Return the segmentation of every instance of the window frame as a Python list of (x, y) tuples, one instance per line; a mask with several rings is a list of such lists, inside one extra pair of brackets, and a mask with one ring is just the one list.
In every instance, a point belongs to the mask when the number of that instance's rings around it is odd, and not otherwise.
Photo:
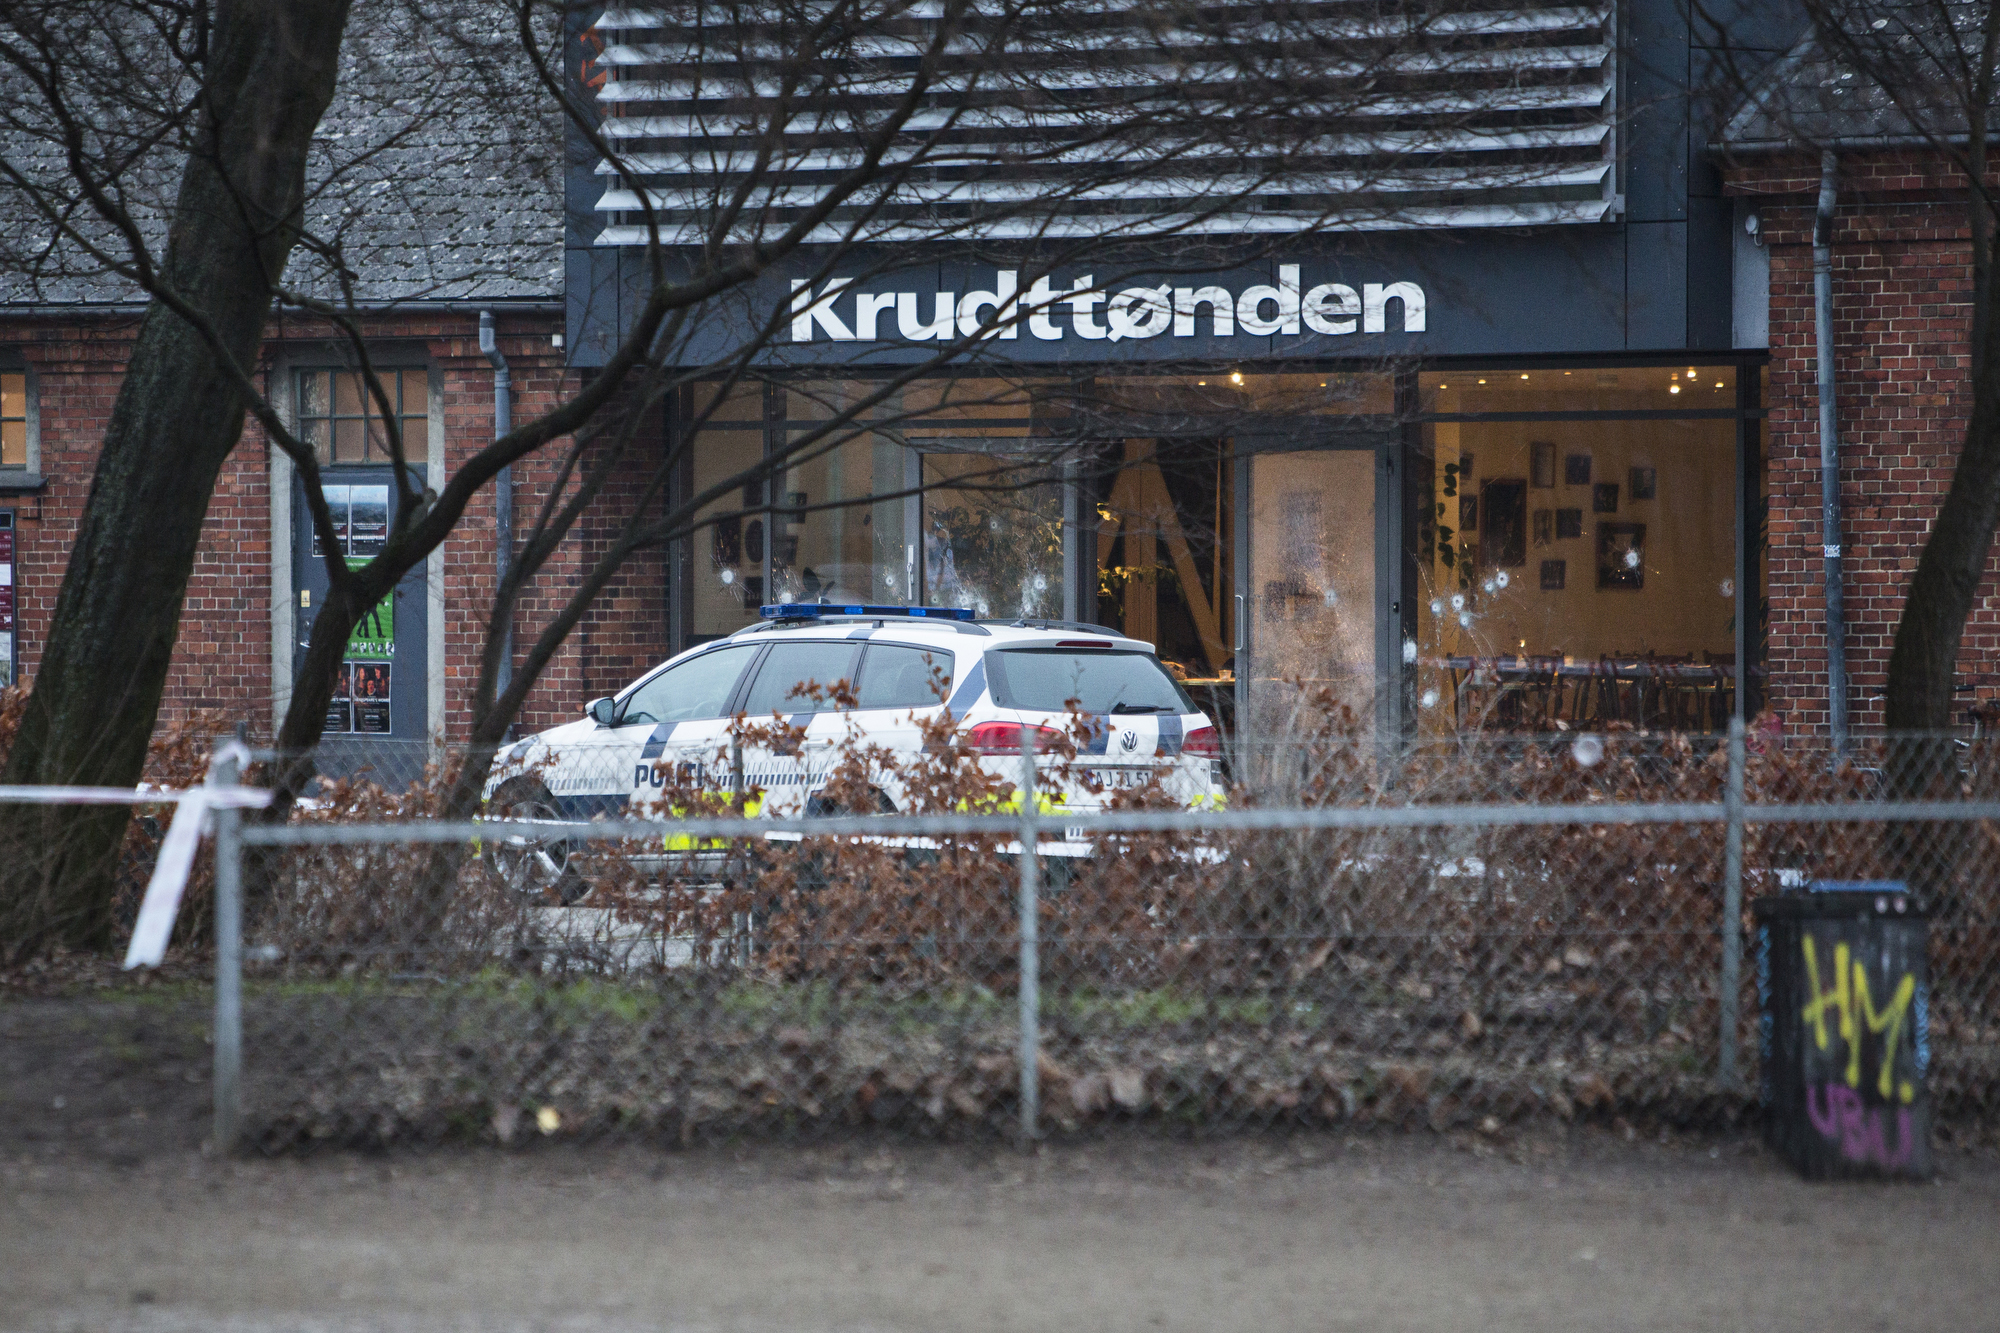
[[(320, 467), (394, 467), (394, 460), (383, 441), (384, 456), (375, 458), (376, 438), (368, 426), (372, 422), (375, 404), (358, 367), (324, 363), (294, 364), (288, 367), (292, 384), (291, 427), (301, 441), (310, 443), (311, 423), (326, 423), (324, 446), (315, 448)], [(397, 360), (372, 365), (377, 377), (393, 377), (398, 419), (402, 424), (405, 467), (427, 467), (429, 455), (429, 429), (434, 393), (428, 363)], [(335, 459), (336, 422), (357, 421), (364, 423), (362, 459)], [(336, 412), (335, 375), (353, 375), (361, 388), (362, 411), (359, 415)], [(307, 376), (327, 376), (326, 413), (307, 412)], [(426, 390), (423, 411), (411, 412), (405, 400), (405, 375), (421, 375)]]
[(24, 381), (24, 408), (25, 462), (18, 464), (0, 462), (0, 475), (8, 478), (39, 477), (42, 473), (39, 423), (40, 411), (38, 385), (38, 377), (32, 367), (16, 360), (0, 360), (0, 374), (21, 374)]
[[(857, 677), (854, 687), (856, 698), (855, 711), (904, 711), (944, 707), (958, 681), (956, 656), (949, 648), (890, 641), (868, 640), (857, 667)], [(933, 659), (933, 668), (938, 664), (937, 659), (942, 658), (945, 669), (945, 695), (919, 704), (870, 704), (861, 697), (867, 687), (872, 657), (878, 649), (889, 650), (914, 651)]]
[[(761, 666), (764, 644), (743, 644), (724, 639), (702, 652), (679, 656), (663, 664), (613, 696), (616, 710), (613, 725), (617, 727), (632, 725), (667, 725), (659, 723), (643, 723), (627, 719), (627, 712), (638, 694), (664, 675), (709, 656), (733, 649), (749, 649), (749, 659), (739, 671), (724, 701), (724, 710), (729, 710), (743, 694), (754, 671)], [(686, 721), (710, 721), (718, 719), (703, 718)], [(733, 712), (725, 711), (723, 717), (733, 716)]]
[[(814, 637), (769, 643), (751, 673), (739, 680), (740, 697), (734, 700), (734, 712), (744, 712), (753, 722), (765, 714), (750, 711), (751, 694), (758, 688), (763, 674), (779, 650), (797, 646), (810, 646), (828, 649), (849, 649), (852, 655), (850, 675), (822, 683), (815, 676), (811, 683), (831, 686), (841, 679), (848, 679), (851, 684), (859, 679), (865, 642), (845, 637), (834, 639)], [(777, 713), (786, 717), (805, 716), (842, 711), (830, 701), (799, 699), (795, 703), (803, 706), (775, 709)], [(788, 695), (780, 699), (781, 704), (792, 697)]]

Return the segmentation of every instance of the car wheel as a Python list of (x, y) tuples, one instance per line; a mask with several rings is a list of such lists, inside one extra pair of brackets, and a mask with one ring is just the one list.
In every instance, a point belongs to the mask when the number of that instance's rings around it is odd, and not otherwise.
[[(574, 864), (581, 844), (569, 837), (532, 834), (512, 834), (486, 841), (485, 858), (490, 869), (508, 886), (523, 895), (571, 905), (587, 895), (591, 887)], [(495, 795), (488, 808), (489, 818), (558, 821), (565, 819), (556, 802), (540, 782), (517, 786), (510, 784)]]

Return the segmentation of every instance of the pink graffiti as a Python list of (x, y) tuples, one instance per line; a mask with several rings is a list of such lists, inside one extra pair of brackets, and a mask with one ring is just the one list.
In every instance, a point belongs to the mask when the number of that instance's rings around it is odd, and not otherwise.
[(1817, 1089), (1809, 1084), (1806, 1090), (1807, 1112), (1816, 1130), (1828, 1141), (1838, 1141), (1842, 1156), (1849, 1161), (1891, 1167), (1908, 1166), (1914, 1146), (1908, 1107), (1896, 1109), (1896, 1147), (1892, 1153), (1885, 1144), (1885, 1118), (1889, 1107), (1865, 1107), (1858, 1091), (1838, 1082), (1827, 1082)]

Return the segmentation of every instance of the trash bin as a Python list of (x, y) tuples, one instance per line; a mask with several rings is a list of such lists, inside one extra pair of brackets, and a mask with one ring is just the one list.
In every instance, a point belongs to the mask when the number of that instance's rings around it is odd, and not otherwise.
[(1762, 1088), (1768, 1144), (1808, 1178), (1928, 1177), (1932, 1169), (1929, 1104), (1923, 1080), (1928, 1060), (1927, 922), (1901, 882), (1814, 882), (1806, 893), (1762, 898), (1751, 904), (1758, 927), (1756, 961), (1761, 1011)]

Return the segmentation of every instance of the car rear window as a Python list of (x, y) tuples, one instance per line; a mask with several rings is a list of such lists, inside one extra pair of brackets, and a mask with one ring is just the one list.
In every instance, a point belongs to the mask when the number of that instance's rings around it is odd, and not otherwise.
[(995, 650), (985, 657), (994, 700), (1003, 707), (1053, 712), (1064, 711), (1072, 699), (1083, 713), (1142, 712), (1195, 713), (1191, 701), (1154, 656), (1136, 651), (1035, 648)]

